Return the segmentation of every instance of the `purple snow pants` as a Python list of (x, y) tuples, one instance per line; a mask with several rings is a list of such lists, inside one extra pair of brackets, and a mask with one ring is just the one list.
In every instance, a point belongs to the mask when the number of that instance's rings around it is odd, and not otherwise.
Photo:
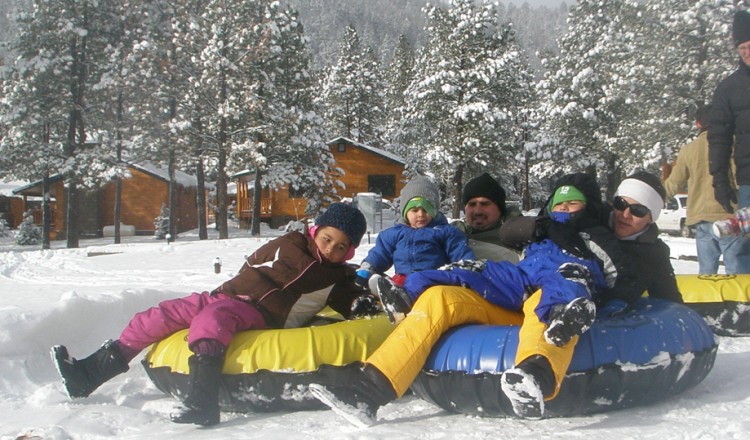
[(225, 294), (211, 295), (207, 291), (180, 298), (163, 301), (156, 307), (137, 313), (122, 332), (118, 341), (124, 348), (123, 353), (129, 362), (138, 353), (150, 345), (180, 330), (188, 328), (188, 346), (195, 352), (194, 343), (203, 341), (216, 342), (227, 348), (236, 332), (247, 330), (267, 328), (262, 314), (251, 304), (237, 300)]

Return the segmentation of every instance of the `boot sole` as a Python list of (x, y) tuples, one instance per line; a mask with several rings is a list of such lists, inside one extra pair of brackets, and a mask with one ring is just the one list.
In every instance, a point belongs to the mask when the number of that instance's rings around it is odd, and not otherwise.
[[(501, 376), (501, 389), (512, 405), (513, 411), (517, 417), (525, 419), (541, 419), (544, 414), (545, 406), (544, 399), (538, 385), (534, 379), (526, 373), (511, 372), (507, 372)], [(514, 382), (509, 380), (512, 374)]]
[(66, 347), (61, 345), (56, 345), (51, 348), (50, 353), (53, 363), (62, 381), (63, 387), (66, 393), (70, 399), (76, 399), (85, 397), (87, 396), (75, 396), (71, 394), (67, 386), (67, 382), (62, 370), (61, 363), (66, 362), (71, 363), (69, 354)]
[(377, 422), (363, 414), (361, 410), (341, 401), (323, 385), (315, 384), (310, 384), (309, 389), (312, 395), (339, 415), (353, 425), (359, 428), (367, 428), (376, 424)]
[(392, 292), (394, 286), (386, 280), (380, 277), (377, 282), (377, 293), (380, 298), (383, 308), (387, 315), (390, 322), (395, 325), (403, 321), (410, 310), (404, 311), (404, 301), (399, 295)]
[[(590, 328), (594, 321), (596, 316), (596, 309), (592, 302), (579, 297), (580, 300), (575, 300), (568, 305), (564, 311), (562, 319), (557, 322), (551, 323), (544, 333), (545, 341), (550, 344), (561, 347), (568, 343), (574, 337), (583, 334)], [(569, 336), (563, 332), (558, 335), (555, 334), (557, 330), (571, 324), (571, 322), (577, 324), (577, 331), (571, 332)]]

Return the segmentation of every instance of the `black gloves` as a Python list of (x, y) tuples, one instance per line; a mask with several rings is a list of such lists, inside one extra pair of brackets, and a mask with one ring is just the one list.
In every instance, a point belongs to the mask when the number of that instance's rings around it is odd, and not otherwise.
[(445, 265), (439, 268), (439, 270), (449, 270), (460, 269), (467, 270), (475, 272), (481, 272), (485, 269), (486, 265), (486, 260), (482, 259), (480, 260), (462, 260)]
[(577, 231), (573, 228), (562, 223), (557, 222), (547, 217), (537, 219), (534, 234), (535, 241), (540, 241), (546, 238), (550, 239), (558, 246), (565, 251), (577, 257), (587, 259), (596, 258)]
[(381, 312), (378, 301), (374, 295), (369, 292), (358, 297), (352, 302), (351, 311), (351, 316), (354, 317), (373, 316)]
[(715, 175), (713, 179), (714, 194), (717, 201), (729, 214), (735, 212), (732, 206), (732, 202), (737, 203), (737, 196), (735, 191), (730, 185), (727, 177)]

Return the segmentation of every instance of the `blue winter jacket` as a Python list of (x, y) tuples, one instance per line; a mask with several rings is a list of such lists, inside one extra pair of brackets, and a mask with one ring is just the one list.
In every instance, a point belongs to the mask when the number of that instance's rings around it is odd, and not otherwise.
[[(510, 310), (521, 310), (526, 297), (538, 289), (542, 287), (542, 297), (535, 311), (540, 320), (549, 323), (549, 312), (555, 304), (565, 304), (578, 297), (591, 298), (593, 294), (601, 293), (608, 285), (599, 262), (591, 259), (581, 259), (563, 251), (552, 240), (546, 239), (540, 242), (528, 244), (526, 251), (525, 258), (515, 265), (506, 261), (496, 262), (488, 261), (484, 270), (479, 272), (462, 269), (427, 271), (407, 277), (404, 287), (414, 300), (429, 287), (437, 285), (460, 285), (472, 289), (491, 303)], [(564, 263), (576, 263), (587, 268), (592, 278), (591, 290), (585, 285), (563, 277), (558, 270)]]
[(375, 245), (369, 252), (363, 263), (369, 263), (372, 271), (382, 273), (394, 265), (396, 273), (406, 275), (420, 271), (434, 269), (446, 264), (464, 259), (472, 260), (476, 259), (475, 255), (468, 245), (468, 241), (465, 235), (455, 227), (448, 224), (443, 213), (439, 213), (426, 227), (416, 229), (406, 224), (400, 223), (379, 233)]

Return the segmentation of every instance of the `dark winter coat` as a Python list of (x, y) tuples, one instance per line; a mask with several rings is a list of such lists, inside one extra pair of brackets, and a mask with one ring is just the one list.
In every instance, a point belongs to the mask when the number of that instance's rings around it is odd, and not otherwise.
[(327, 304), (347, 318), (351, 312), (351, 304), (362, 292), (354, 283), (355, 277), (354, 268), (345, 264), (333, 264), (324, 260), (314, 241), (309, 235), (296, 232), (290, 232), (271, 241), (257, 249), (240, 269), (238, 274), (215, 289), (212, 293), (224, 293), (254, 304), (263, 313), (270, 328), (282, 328), (292, 307), (303, 294), (314, 292), (335, 284), (329, 296)]
[(634, 240), (620, 240), (621, 247), (626, 256), (635, 264), (638, 274), (647, 289), (649, 296), (668, 300), (679, 303), (683, 303), (683, 299), (676, 282), (674, 270), (670, 261), (670, 249), (667, 244), (658, 238), (659, 232), (657, 224), (650, 224), (645, 231)]
[(464, 259), (470, 260), (477, 259), (468, 244), (466, 236), (458, 229), (448, 224), (445, 217), (442, 213), (438, 213), (434, 219), (426, 226), (421, 228), (414, 228), (406, 224), (400, 223), (379, 233), (375, 245), (369, 252), (363, 263), (368, 263), (373, 272), (383, 273), (393, 265), (396, 273), (405, 275), (424, 270), (435, 269), (446, 264)]
[(714, 93), (711, 109), (709, 115), (709, 127), (708, 134), (710, 173), (714, 176), (721, 176), (726, 179), (730, 172), (730, 160), (734, 144), (734, 158), (736, 166), (736, 180), (738, 185), (750, 185), (750, 69), (741, 61), (738, 69), (719, 83)]

